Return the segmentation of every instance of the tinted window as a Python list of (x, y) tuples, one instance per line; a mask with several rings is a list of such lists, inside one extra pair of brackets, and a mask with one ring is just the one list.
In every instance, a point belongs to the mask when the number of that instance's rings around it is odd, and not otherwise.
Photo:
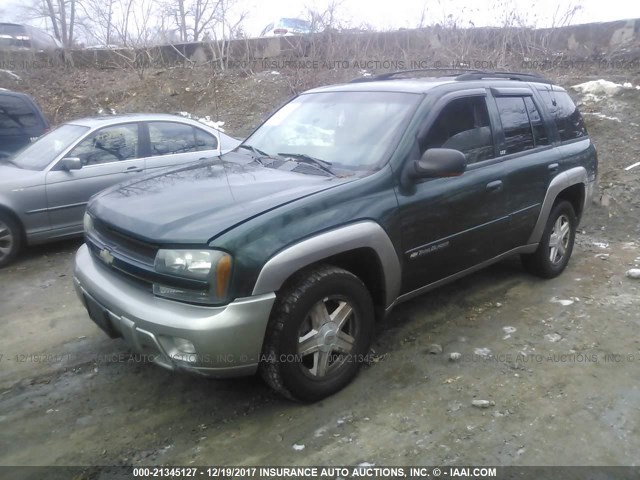
[(466, 97), (451, 101), (440, 113), (424, 139), (420, 141), (421, 154), (429, 148), (448, 148), (458, 150), (465, 154), (468, 163), (472, 163), (493, 158), (495, 156), (492, 133), (485, 97)]
[(41, 126), (39, 118), (35, 113), (32, 107), (28, 102), (21, 98), (10, 96), (0, 95), (0, 130), (9, 129), (18, 129), (32, 127)]
[(97, 131), (90, 135), (76, 146), (73, 150), (66, 155), (68, 157), (77, 157), (81, 159), (83, 165), (88, 166), (126, 160), (133, 159), (138, 157), (138, 124), (133, 123), (106, 127)]
[(534, 103), (532, 98), (527, 96), (528, 97), (524, 97), (525, 105), (529, 116), (529, 120), (531, 124), (534, 137), (535, 146), (549, 145), (549, 140), (544, 123), (537, 108)]
[(496, 100), (501, 121), (505, 137), (505, 144), (504, 151), (500, 153), (505, 155), (521, 152), (535, 147), (531, 128), (523, 97), (497, 97)]
[(193, 152), (199, 150), (196, 145), (196, 141), (194, 132), (194, 128), (189, 125), (171, 122), (151, 122), (149, 125), (149, 131), (151, 151), (152, 156), (166, 155)]
[(580, 113), (568, 94), (565, 92), (544, 90), (540, 92), (546, 106), (555, 122), (561, 141), (569, 140), (586, 136), (587, 132), (582, 117)]

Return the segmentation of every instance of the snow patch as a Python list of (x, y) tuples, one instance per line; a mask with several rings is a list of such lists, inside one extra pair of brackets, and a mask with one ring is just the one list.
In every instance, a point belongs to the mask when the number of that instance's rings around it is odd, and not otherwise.
[(618, 94), (628, 87), (617, 83), (602, 79), (582, 83), (571, 87), (575, 90), (581, 93), (586, 94), (609, 96), (613, 96)]
[(21, 80), (21, 77), (16, 74), (12, 71), (8, 70), (0, 69), (0, 73), (4, 73), (8, 75), (17, 80)]
[(201, 123), (222, 132), (226, 131), (221, 127), (226, 123), (223, 121), (213, 121), (209, 115), (203, 116), (204, 117), (199, 117), (190, 113), (185, 111), (181, 111), (176, 113), (176, 115), (195, 120)]
[(621, 123), (620, 119), (616, 117), (612, 117), (599, 112), (583, 112), (583, 115), (591, 115), (596, 116), (596, 117)]

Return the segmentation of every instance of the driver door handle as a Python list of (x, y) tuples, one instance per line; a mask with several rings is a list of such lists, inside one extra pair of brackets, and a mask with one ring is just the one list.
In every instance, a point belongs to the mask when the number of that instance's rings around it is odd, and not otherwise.
[(486, 185), (486, 189), (493, 192), (501, 191), (503, 187), (503, 183), (501, 180), (497, 180), (491, 182)]
[(143, 171), (143, 169), (139, 167), (135, 166), (130, 166), (132, 167), (128, 167), (124, 172), (125, 173), (139, 173)]

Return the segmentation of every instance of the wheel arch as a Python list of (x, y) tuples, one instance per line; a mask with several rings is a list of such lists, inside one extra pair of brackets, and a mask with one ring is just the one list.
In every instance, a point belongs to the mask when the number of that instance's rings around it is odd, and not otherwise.
[(568, 200), (574, 208), (578, 221), (580, 220), (585, 206), (586, 192), (588, 181), (587, 170), (583, 167), (575, 167), (557, 175), (551, 182), (548, 188), (536, 223), (527, 244), (536, 244), (540, 242), (546, 224), (552, 209), (558, 199)]
[(0, 204), (0, 212), (9, 216), (18, 226), (20, 231), (19, 232), (22, 241), (26, 241), (26, 230), (24, 225), (22, 221), (18, 215), (10, 208), (5, 205)]
[(376, 305), (385, 308), (392, 304), (399, 294), (401, 277), (401, 269), (399, 260), (392, 242), (380, 225), (372, 221), (364, 221), (333, 229), (303, 240), (287, 247), (276, 254), (265, 263), (255, 284), (252, 295), (257, 295), (277, 291), (296, 273), (311, 266), (323, 263), (327, 263), (344, 269), (359, 277), (368, 289)]

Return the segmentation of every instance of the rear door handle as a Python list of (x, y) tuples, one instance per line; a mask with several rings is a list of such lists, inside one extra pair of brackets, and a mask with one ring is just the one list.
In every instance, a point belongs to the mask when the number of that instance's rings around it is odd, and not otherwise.
[(551, 172), (556, 172), (559, 168), (559, 164), (557, 163), (553, 163), (549, 165), (548, 166), (548, 170)]
[(125, 173), (139, 173), (143, 171), (143, 169), (139, 167), (135, 166), (130, 166), (132, 167), (128, 167), (124, 172)]
[(493, 192), (501, 191), (503, 187), (503, 183), (501, 180), (497, 180), (491, 182), (486, 185), (486, 189), (490, 191), (495, 191)]

